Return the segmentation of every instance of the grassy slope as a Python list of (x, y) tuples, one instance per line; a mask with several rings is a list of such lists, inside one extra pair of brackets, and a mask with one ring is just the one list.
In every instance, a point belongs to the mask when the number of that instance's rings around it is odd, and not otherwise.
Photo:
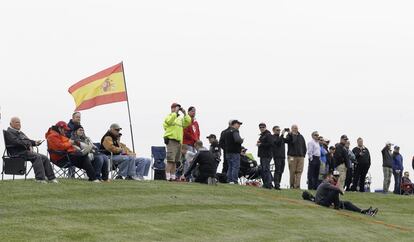
[(96, 184), (75, 180), (62, 180), (60, 184), (36, 184), (32, 181), (13, 181), (0, 182), (0, 237), (2, 241), (20, 240), (59, 241), (69, 240), (106, 241), (262, 241), (279, 241), (304, 240), (331, 241), (335, 238), (340, 241), (363, 241), (410, 240), (414, 229), (414, 197), (374, 194), (347, 194), (346, 198), (363, 207), (373, 204), (381, 209), (379, 216), (373, 218), (351, 213), (322, 208), (301, 200), (299, 191), (270, 191), (249, 187), (222, 185), (215, 187), (203, 185), (160, 182), (141, 182), (119, 181), (108, 184)]

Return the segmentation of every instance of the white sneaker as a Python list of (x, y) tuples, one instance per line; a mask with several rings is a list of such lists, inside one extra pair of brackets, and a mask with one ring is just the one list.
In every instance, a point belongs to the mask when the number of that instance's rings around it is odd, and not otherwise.
[(35, 180), (35, 182), (42, 184), (46, 184), (48, 183), (44, 180)]
[(229, 182), (230, 185), (234, 185), (236, 183), (232, 182)]
[(56, 179), (51, 179), (53, 180), (49, 180), (49, 184), (50, 183), (58, 184), (60, 182)]
[(97, 179), (92, 181), (94, 183), (101, 183), (101, 181)]

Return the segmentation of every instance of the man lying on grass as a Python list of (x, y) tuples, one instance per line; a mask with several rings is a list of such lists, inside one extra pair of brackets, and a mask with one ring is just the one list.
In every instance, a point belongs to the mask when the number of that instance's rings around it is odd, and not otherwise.
[(327, 174), (324, 180), (318, 187), (317, 192), (315, 198), (315, 203), (322, 206), (329, 207), (333, 205), (335, 209), (343, 209), (364, 214), (371, 216), (375, 216), (378, 212), (378, 208), (374, 209), (370, 208), (363, 210), (359, 208), (350, 202), (348, 201), (340, 201), (339, 194), (343, 195), (342, 189), (340, 189), (341, 185), (338, 181), (339, 179), (339, 173), (336, 171), (334, 171), (334, 174)]

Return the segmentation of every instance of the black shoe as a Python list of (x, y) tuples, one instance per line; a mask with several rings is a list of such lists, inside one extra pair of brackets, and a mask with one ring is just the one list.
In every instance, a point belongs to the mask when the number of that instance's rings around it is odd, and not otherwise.
[(115, 180), (123, 180), (124, 178), (120, 175), (119, 175), (115, 177)]
[(376, 208), (375, 209), (371, 211), (370, 216), (374, 217), (375, 216), (376, 216), (379, 210), (380, 209)]
[(280, 189), (282, 188), (278, 187), (273, 188), (276, 190), (282, 190)]
[(361, 211), (362, 214), (369, 215), (370, 216), (372, 212), (372, 207), (369, 208)]

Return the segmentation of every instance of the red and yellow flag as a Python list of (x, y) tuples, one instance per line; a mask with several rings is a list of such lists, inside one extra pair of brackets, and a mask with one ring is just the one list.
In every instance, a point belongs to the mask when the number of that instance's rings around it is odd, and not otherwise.
[(82, 80), (70, 87), (68, 91), (73, 97), (75, 101), (76, 105), (76, 111), (85, 110), (97, 106), (116, 102), (127, 101), (126, 89), (123, 71), (123, 67), (122, 63), (118, 63), (120, 64), (115, 65)]

